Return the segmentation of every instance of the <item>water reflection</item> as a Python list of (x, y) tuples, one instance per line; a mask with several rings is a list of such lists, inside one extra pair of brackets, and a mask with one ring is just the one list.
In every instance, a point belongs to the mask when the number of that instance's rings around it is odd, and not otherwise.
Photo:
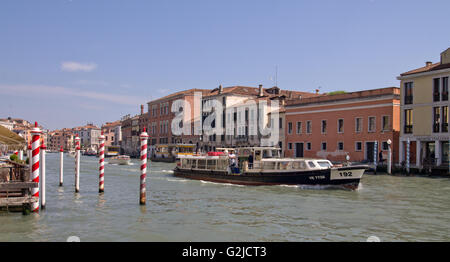
[(358, 191), (330, 190), (321, 190), (298, 187), (275, 186), (255, 187), (228, 185), (175, 178), (171, 171), (176, 165), (163, 163), (150, 163), (147, 178), (147, 205), (139, 206), (139, 162), (133, 159), (133, 166), (121, 166), (105, 165), (105, 193), (98, 194), (98, 158), (82, 156), (80, 180), (80, 193), (73, 193), (74, 161), (65, 161), (64, 171), (65, 181), (64, 187), (59, 187), (59, 154), (47, 154), (47, 209), (39, 215), (23, 216), (19, 213), (0, 214), (0, 241), (65, 241), (71, 235), (80, 237), (82, 241), (366, 241), (369, 236), (377, 236), (383, 241), (448, 241), (450, 229), (449, 187), (450, 180), (446, 178), (434, 179), (419, 177), (398, 177), (383, 175), (372, 176), (365, 175)]

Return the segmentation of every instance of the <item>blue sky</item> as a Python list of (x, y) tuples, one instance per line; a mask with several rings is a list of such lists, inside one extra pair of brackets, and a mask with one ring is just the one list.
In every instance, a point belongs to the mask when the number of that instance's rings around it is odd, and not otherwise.
[(1, 0), (0, 5), (0, 118), (11, 116), (39, 122), (49, 129), (78, 126), (90, 122), (97, 124), (116, 120), (126, 114), (139, 113), (139, 104), (181, 90), (193, 88), (214, 88), (221, 84), (225, 86), (242, 85), (270, 87), (274, 85), (273, 76), (278, 65), (278, 86), (283, 89), (312, 91), (321, 86), (321, 92), (340, 90), (353, 91), (400, 85), (396, 78), (401, 73), (424, 65), (425, 61), (439, 61), (439, 53), (450, 47), (449, 20), (450, 1), (357, 0), (351, 1), (282, 1), (256, 0), (226, 1), (204, 0), (181, 1), (45, 0), (39, 1)]

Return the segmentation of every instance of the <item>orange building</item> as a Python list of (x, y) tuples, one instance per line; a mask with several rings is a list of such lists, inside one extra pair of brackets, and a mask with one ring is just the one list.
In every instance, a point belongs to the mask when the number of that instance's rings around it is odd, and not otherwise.
[[(398, 162), (398, 144), (400, 125), (400, 89), (395, 87), (385, 88), (340, 94), (306, 98), (287, 102), (286, 109), (286, 125), (285, 134), (287, 147), (285, 153), (287, 157), (300, 157), (323, 158), (338, 162), (344, 162), (348, 154), (351, 161), (357, 162), (361, 161), (374, 162), (374, 154), (379, 162), (378, 155), (382, 149), (383, 159), (388, 159), (388, 140), (392, 141), (391, 147), (394, 162)], [(375, 154), (375, 144), (378, 148)]]

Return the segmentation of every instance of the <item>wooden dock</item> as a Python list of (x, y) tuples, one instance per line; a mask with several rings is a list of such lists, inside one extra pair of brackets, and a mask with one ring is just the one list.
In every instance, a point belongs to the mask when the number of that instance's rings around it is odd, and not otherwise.
[(36, 197), (32, 197), (31, 193), (31, 189), (39, 186), (38, 183), (30, 181), (29, 170), (28, 166), (4, 159), (0, 164), (0, 211), (17, 212), (23, 212), (23, 214), (29, 214), (31, 208), (31, 204), (40, 200)]

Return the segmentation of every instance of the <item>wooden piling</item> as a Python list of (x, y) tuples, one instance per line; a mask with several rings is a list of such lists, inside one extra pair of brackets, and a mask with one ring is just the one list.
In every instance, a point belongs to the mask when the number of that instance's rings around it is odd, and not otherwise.
[(60, 164), (59, 181), (59, 186), (62, 187), (63, 185), (63, 155), (64, 151), (62, 146), (61, 145), (60, 152)]

